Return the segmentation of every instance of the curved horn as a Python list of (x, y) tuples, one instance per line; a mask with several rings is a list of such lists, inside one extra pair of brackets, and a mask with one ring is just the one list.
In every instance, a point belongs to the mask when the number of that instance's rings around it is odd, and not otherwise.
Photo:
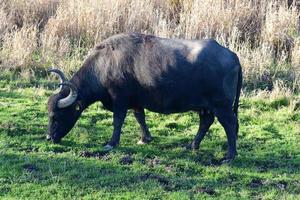
[(75, 102), (77, 98), (78, 94), (77, 92), (77, 88), (70, 82), (68, 81), (66, 81), (60, 84), (62, 88), (63, 85), (68, 87), (70, 88), (70, 92), (68, 96), (64, 98), (59, 100), (57, 104), (58, 108), (65, 108), (69, 106)]
[[(61, 84), (65, 82), (68, 81), (63, 72), (60, 70), (56, 68), (51, 68), (53, 69), (49, 69), (48, 72), (52, 72), (58, 74), (61, 80), (60, 81)], [(62, 85), (60, 87), (60, 89), (62, 89)]]

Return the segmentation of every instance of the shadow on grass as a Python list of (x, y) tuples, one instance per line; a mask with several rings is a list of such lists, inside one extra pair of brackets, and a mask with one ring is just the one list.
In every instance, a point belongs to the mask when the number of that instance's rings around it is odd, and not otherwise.
[[(115, 152), (126, 154), (139, 154), (140, 157), (149, 158), (159, 157), (166, 160), (171, 160), (169, 161), (180, 159), (187, 162), (197, 163), (201, 166), (214, 166), (216, 167), (222, 165), (221, 161), (227, 150), (227, 141), (203, 141), (199, 150), (187, 150), (185, 146), (191, 142), (191, 137), (181, 138), (161, 137), (154, 137), (154, 140), (149, 144), (142, 145), (132, 144), (134, 141), (124, 138), (127, 142), (122, 144), (108, 153)], [(258, 154), (254, 151), (255, 144), (250, 145), (245, 145), (241, 144), (238, 150), (240, 153), (231, 164), (232, 167), (245, 169), (261, 173), (271, 171), (281, 173), (295, 173), (300, 174), (300, 157), (295, 154), (297, 153), (288, 156), (283, 152), (271, 154), (267, 151), (263, 151)], [(67, 152), (73, 150), (76, 152), (85, 151), (92, 151), (103, 152), (103, 145), (107, 142), (100, 140), (96, 135), (93, 141), (85, 143), (79, 143), (71, 139), (63, 139), (61, 143), (53, 148), (53, 152), (59, 153), (62, 152)], [(41, 138), (37, 138), (36, 142), (40, 142)], [(170, 138), (169, 140), (165, 138)]]
[(50, 190), (55, 193), (62, 190), (66, 190), (66, 192), (77, 191), (81, 195), (96, 191), (102, 191), (112, 193), (121, 191), (125, 189), (127, 192), (156, 191), (161, 190), (168, 192), (187, 191), (192, 196), (199, 191), (199, 186), (205, 186), (200, 188), (200, 192), (207, 189), (211, 192), (206, 194), (217, 196), (223, 195), (218, 191), (224, 190), (228, 187), (233, 187), (235, 192), (238, 192), (240, 187), (245, 187), (245, 189), (250, 191), (255, 192), (259, 189), (264, 191), (285, 188), (291, 188), (290, 193), (299, 194), (300, 192), (294, 188), (300, 183), (294, 183), (291, 181), (273, 180), (267, 183), (264, 179), (257, 178), (248, 173), (238, 173), (223, 171), (218, 171), (218, 177), (202, 176), (202, 172), (190, 166), (186, 170), (184, 165), (176, 165), (178, 172), (172, 175), (153, 171), (152, 169), (138, 168), (137, 165), (127, 165), (114, 162), (110, 160), (83, 158), (57, 154), (31, 154), (0, 153), (0, 161), (1, 165), (0, 178), (0, 184), (4, 184), (0, 189), (2, 196), (9, 193), (13, 184), (17, 184), (21, 191), (26, 189), (29, 184), (38, 185), (48, 191), (51, 184)]
[[(160, 157), (166, 160), (174, 160), (179, 159), (199, 164), (201, 166), (217, 166), (221, 165), (221, 154), (225, 155), (227, 148), (226, 141), (203, 141), (202, 145), (199, 150), (193, 151), (185, 149), (186, 145), (190, 143), (192, 138), (188, 137), (182, 138), (174, 138), (170, 137), (155, 137), (153, 142), (149, 144), (140, 146), (132, 143), (134, 143), (134, 141), (124, 138), (127, 142), (122, 144), (112, 151), (128, 154), (138, 154), (142, 157)], [(238, 150), (241, 154), (237, 156), (236, 160), (230, 164), (234, 167), (247, 169), (251, 171), (262, 172), (270, 171), (288, 173), (300, 173), (300, 159), (295, 155), (287, 156), (282, 153), (277, 153), (273, 155), (267, 154), (267, 152), (260, 152), (260, 154), (256, 154), (254, 150), (255, 145), (251, 143), (253, 145), (243, 145), (241, 144)], [(41, 130), (47, 130), (43, 127), (32, 129), (27, 129), (21, 126), (22, 123), (17, 123), (10, 127), (6, 124), (2, 123), (0, 127), (8, 136), (13, 137), (17, 136), (39, 148), (42, 144), (34, 145), (41, 142), (44, 143), (44, 139), (41, 134)], [(75, 151), (76, 152), (90, 149), (98, 151), (102, 149), (102, 146), (106, 141), (99, 140), (98, 136), (95, 136), (93, 141), (82, 143), (78, 143), (73, 139), (63, 139), (60, 145), (54, 147), (50, 147), (51, 151), (58, 153), (64, 152)], [(41, 135), (41, 137), (25, 137), (28, 135)], [(94, 132), (98, 131), (96, 128)]]
[(241, 157), (243, 156), (238, 157), (235, 163), (234, 164), (235, 167), (243, 168), (254, 169), (258, 172), (271, 172), (290, 173), (294, 173), (300, 175), (300, 158), (296, 156), (296, 155), (285, 159), (283, 155), (276, 155), (271, 156), (267, 155), (255, 156), (248, 155), (248, 156)]
[[(202, 166), (218, 166), (222, 165), (221, 163), (222, 157), (216, 156), (216, 154), (225, 154), (227, 150), (227, 142), (218, 142), (214, 141), (212, 145), (218, 148), (212, 148), (210, 143), (208, 148), (207, 145), (202, 145), (205, 147), (198, 150), (188, 150), (184, 147), (191, 141), (190, 138), (184, 138), (172, 139), (172, 142), (163, 143), (157, 138), (155, 138), (155, 141), (150, 144), (143, 146), (123, 147), (121, 146), (113, 151), (119, 151), (125, 153), (138, 153), (146, 157), (162, 157), (170, 160), (181, 159), (185, 160), (189, 162), (194, 162)], [(237, 151), (242, 152), (241, 155), (237, 155), (236, 159), (231, 163), (231, 167), (242, 168), (247, 169), (251, 171), (262, 172), (266, 172), (270, 171), (286, 173), (296, 173), (300, 175), (300, 156), (295, 155), (287, 156), (283, 153), (279, 154), (277, 153), (271, 155), (263, 152), (259, 155), (255, 154), (253, 150), (245, 148), (241, 148)], [(222, 152), (218, 152), (221, 150)]]
[(174, 176), (166, 176), (153, 172), (135, 169), (133, 170), (127, 165), (118, 164), (104, 161), (86, 158), (87, 159), (77, 158), (72, 158), (56, 156), (28, 154), (27, 155), (13, 154), (0, 154), (1, 171), (0, 176), (0, 183), (8, 185), (8, 183), (20, 184), (20, 188), (25, 183), (35, 183), (46, 187), (57, 182), (59, 178), (59, 183), (68, 187), (76, 188), (80, 190), (85, 190), (85, 192), (99, 190), (104, 190), (108, 192), (122, 188), (126, 188), (127, 191), (132, 191), (137, 190), (137, 185), (143, 184), (147, 185), (146, 181), (156, 182), (156, 184), (152, 184), (146, 189), (154, 189), (159, 186), (166, 191), (176, 191), (184, 189), (191, 189), (194, 185), (196, 181), (192, 179), (187, 179), (181, 180)]

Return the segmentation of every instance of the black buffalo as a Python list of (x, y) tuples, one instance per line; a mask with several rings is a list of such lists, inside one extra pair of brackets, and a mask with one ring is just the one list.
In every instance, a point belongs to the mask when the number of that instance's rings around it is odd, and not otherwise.
[(133, 109), (135, 117), (140, 125), (142, 132), (140, 143), (150, 142), (152, 138), (145, 122), (144, 109), (164, 114), (191, 111), (199, 112), (200, 120), (199, 129), (193, 141), (189, 146), (194, 149), (198, 149), (201, 141), (216, 117), (226, 131), (228, 143), (227, 159), (233, 159), (236, 154), (236, 144), (238, 128), (238, 105), (242, 82), (242, 73), (240, 63), (237, 55), (228, 49), (220, 45), (214, 40), (195, 40), (169, 39), (141, 34), (121, 34), (110, 37), (95, 47), (93, 51), (87, 58), (80, 69), (69, 81), (60, 70), (56, 69), (49, 70), (58, 74), (61, 79), (61, 89), (59, 93), (51, 96), (48, 101), (49, 123), (48, 129), (49, 133), (47, 137), (54, 142), (59, 142), (72, 128), (81, 114), (88, 106), (97, 101), (101, 101), (104, 107), (113, 112), (113, 136), (104, 148), (110, 149), (119, 144), (121, 129), (128, 109)]

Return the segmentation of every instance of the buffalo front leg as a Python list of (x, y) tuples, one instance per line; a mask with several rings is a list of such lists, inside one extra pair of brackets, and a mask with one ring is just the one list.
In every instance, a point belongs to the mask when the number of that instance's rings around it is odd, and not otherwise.
[(134, 109), (134, 115), (140, 126), (141, 130), (141, 138), (138, 142), (138, 144), (143, 144), (148, 143), (152, 141), (152, 137), (146, 124), (145, 117), (144, 109)]
[(227, 136), (228, 148), (228, 152), (223, 162), (227, 162), (233, 160), (237, 153), (236, 149), (237, 131), (237, 118), (231, 108), (226, 108), (228, 109), (218, 109), (216, 115), (219, 121), (223, 127), (225, 131)]
[(192, 143), (187, 146), (188, 149), (195, 149), (193, 150), (199, 149), (199, 146), (204, 137), (212, 124), (213, 124), (214, 120), (214, 114), (212, 113), (207, 113), (207, 112), (203, 114), (199, 113), (200, 121), (200, 123), (198, 131)]
[(105, 150), (110, 150), (117, 146), (118, 145), (120, 141), (121, 129), (125, 119), (127, 111), (126, 109), (115, 109), (113, 113), (113, 133), (111, 139), (104, 147)]

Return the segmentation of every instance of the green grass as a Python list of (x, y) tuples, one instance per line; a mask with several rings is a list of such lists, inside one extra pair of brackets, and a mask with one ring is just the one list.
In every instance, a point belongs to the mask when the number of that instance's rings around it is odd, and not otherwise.
[(198, 115), (192, 112), (181, 114), (163, 115), (155, 113), (147, 112), (147, 122), (154, 139), (151, 144), (142, 146), (137, 145), (140, 133), (139, 127), (131, 112), (127, 116), (121, 139), (121, 146), (108, 153), (103, 151), (103, 144), (110, 139), (112, 131), (112, 114), (104, 110), (99, 102), (95, 104), (85, 111), (73, 130), (63, 139), (61, 144), (53, 144), (45, 140), (45, 134), (47, 127), (47, 118), (46, 105), (47, 99), (54, 91), (55, 85), (51, 84), (45, 80), (17, 80), (8, 73), (1, 72), (0, 79), (0, 199), (208, 199), (212, 198), (223, 199), (300, 199), (300, 108), (292, 111), (286, 99), (263, 100), (252, 98), (245, 98), (241, 99), (240, 120), (240, 128), (238, 144), (238, 157), (230, 164), (220, 165), (220, 160), (224, 155), (227, 149), (226, 136), (217, 119), (202, 143), (199, 151), (191, 151), (185, 150), (185, 146), (193, 139), (198, 127)]

